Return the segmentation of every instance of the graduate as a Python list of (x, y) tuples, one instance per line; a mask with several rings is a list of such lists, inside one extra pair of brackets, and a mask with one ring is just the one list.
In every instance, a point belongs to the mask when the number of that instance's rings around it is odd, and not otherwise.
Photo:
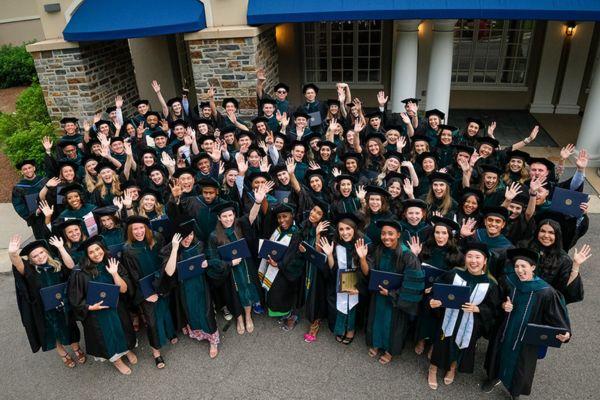
[(177, 341), (175, 329), (170, 310), (170, 301), (168, 293), (163, 293), (158, 290), (146, 298), (141, 288), (141, 280), (150, 276), (151, 287), (156, 288), (161, 270), (160, 250), (165, 246), (161, 235), (153, 232), (150, 228), (150, 222), (146, 217), (138, 216), (132, 216), (126, 220), (126, 240), (123, 250), (123, 263), (128, 272), (132, 284), (135, 288), (134, 292), (133, 303), (140, 308), (147, 328), (147, 334), (155, 364), (158, 369), (164, 368), (166, 364), (160, 349), (170, 342), (174, 345)]
[(449, 385), (453, 382), (457, 371), (463, 373), (473, 373), (474, 367), (476, 345), (479, 338), (491, 334), (490, 329), (495, 326), (500, 302), (500, 296), (497, 282), (488, 274), (487, 265), (489, 254), (486, 244), (481, 243), (469, 243), (465, 250), (465, 264), (464, 269), (454, 269), (439, 277), (435, 282), (464, 286), (468, 286), (470, 290), (470, 301), (462, 305), (461, 309), (449, 309), (442, 307), (442, 302), (430, 296), (429, 306), (440, 314), (438, 333), (433, 344), (428, 380), (429, 387), (434, 390), (438, 389), (437, 374), (438, 369), (445, 371), (444, 384)]
[(394, 218), (389, 210), (389, 200), (390, 196), (388, 191), (382, 188), (371, 185), (365, 187), (364, 207), (361, 210), (361, 218), (364, 223), (364, 232), (371, 242), (375, 244), (380, 244), (381, 228), (376, 223), (381, 220), (388, 220)]
[(31, 159), (26, 159), (19, 162), (16, 166), (20, 171), (22, 177), (12, 190), (11, 200), (13, 207), (17, 213), (31, 228), (36, 238), (43, 238), (43, 221), (38, 212), (38, 205), (39, 193), (46, 184), (48, 179), (37, 174), (37, 166), (35, 160)]
[(402, 285), (399, 289), (388, 289), (379, 285), (379, 291), (371, 292), (371, 298), (366, 331), (366, 341), (369, 348), (368, 353), (370, 357), (376, 357), (383, 366), (391, 361), (392, 357), (400, 354), (404, 346), (411, 320), (417, 316), (418, 306), (423, 294), (425, 276), (418, 259), (414, 253), (403, 250), (400, 242), (402, 226), (395, 220), (381, 220), (375, 222), (380, 229), (380, 244), (375, 245), (372, 251), (370, 251), (367, 260), (368, 272), (375, 270), (403, 274)]
[[(45, 240), (35, 240), (20, 249), (22, 242), (20, 235), (14, 235), (11, 239), (8, 246), (8, 254), (13, 267), (18, 306), (31, 348), (34, 353), (40, 350), (47, 351), (55, 349), (67, 368), (73, 368), (78, 364), (86, 363), (86, 355), (79, 345), (80, 335), (71, 306), (65, 296), (56, 308), (45, 310), (43, 299), (42, 289), (67, 282), (72, 266), (68, 267), (52, 256), (48, 244)], [(56, 248), (65, 250), (61, 239), (50, 241)], [(75, 361), (70, 355), (65, 346), (70, 346), (74, 353)], [(60, 296), (60, 291), (54, 296)]]
[[(110, 258), (101, 236), (95, 236), (80, 244), (81, 250), (84, 254), (80, 267), (69, 281), (69, 300), (77, 319), (82, 322), (87, 353), (97, 359), (110, 361), (121, 374), (130, 375), (133, 371), (122, 360), (123, 355), (131, 366), (137, 364), (137, 357), (132, 351), (137, 342), (127, 307), (127, 298), (133, 295), (134, 291), (133, 285), (124, 266), (114, 258)], [(90, 281), (118, 285), (120, 294), (117, 308), (111, 308), (103, 304), (103, 300), (93, 304), (87, 304), (87, 298), (88, 286)]]
[[(508, 251), (508, 257), (514, 268), (498, 281), (502, 299), (503, 319), (502, 323), (490, 341), (485, 363), (488, 379), (481, 386), (482, 391), (489, 393), (501, 382), (513, 399), (518, 399), (520, 395), (530, 395), (537, 363), (541, 352), (541, 347), (523, 342), (523, 333), (529, 324), (547, 325), (556, 328), (563, 328), (565, 332), (557, 334), (555, 338), (562, 342), (568, 342), (571, 337), (571, 328), (566, 305), (563, 297), (544, 280), (537, 276), (538, 253), (528, 249), (517, 248)], [(542, 347), (545, 353), (546, 348)]]
[(179, 224), (171, 242), (160, 251), (163, 262), (161, 275), (159, 280), (158, 289), (161, 293), (173, 293), (176, 313), (174, 317), (177, 330), (181, 330), (183, 334), (199, 341), (205, 340), (209, 341), (209, 356), (212, 360), (217, 357), (220, 338), (216, 323), (214, 307), (206, 276), (210, 274), (218, 276), (221, 272), (213, 266), (209, 267), (208, 263), (205, 259), (200, 265), (206, 272), (182, 281), (178, 279), (177, 263), (198, 255), (204, 254), (204, 244), (195, 237), (194, 230), (195, 221), (191, 220)]

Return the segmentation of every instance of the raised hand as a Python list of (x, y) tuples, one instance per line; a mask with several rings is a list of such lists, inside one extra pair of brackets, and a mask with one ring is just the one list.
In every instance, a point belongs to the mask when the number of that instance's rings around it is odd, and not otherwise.
[(256, 72), (257, 80), (260, 81), (265, 81), (266, 79), (265, 71), (264, 68), (258, 68)]
[(589, 161), (589, 157), (588, 153), (585, 149), (581, 149), (579, 152), (575, 162), (578, 169), (582, 171), (587, 167)]
[(107, 272), (108, 272), (112, 275), (114, 275), (118, 273), (118, 267), (119, 263), (117, 259), (110, 257), (112, 258), (108, 258), (108, 264), (106, 268)]
[(46, 217), (51, 217), (54, 211), (54, 206), (50, 206), (46, 200), (41, 200), (39, 204), (39, 208)]
[(289, 174), (294, 174), (296, 166), (296, 162), (295, 161), (292, 157), (288, 157), (288, 158), (285, 163), (286, 164), (286, 168)]
[(166, 152), (162, 152), (161, 159), (161, 163), (167, 167), (172, 167), (174, 168), (176, 164), (175, 160), (165, 151)]
[(98, 113), (96, 113), (93, 118), (93, 123), (95, 124), (101, 120), (102, 118), (102, 113), (100, 112)]
[(319, 242), (321, 248), (326, 255), (332, 255), (333, 253), (335, 243), (333, 242), (330, 243), (325, 237), (321, 237), (320, 241)]
[(128, 141), (124, 141), (124, 150), (126, 155), (128, 156), (132, 156), (133, 154), (132, 150), (132, 146), (130, 142)]
[(161, 87), (157, 80), (153, 80), (151, 83), (151, 85), (153, 89), (157, 94), (161, 92)]
[(9, 242), (8, 249), (8, 253), (12, 255), (18, 254), (20, 250), (21, 242), (22, 239), (20, 235), (17, 234), (12, 236)]
[(574, 250), (573, 259), (573, 269), (577, 269), (586, 261), (592, 256), (591, 249), (591, 248), (588, 244), (584, 244), (579, 251), (576, 247)]
[(460, 235), (463, 237), (467, 237), (471, 236), (475, 234), (475, 228), (477, 221), (473, 218), (467, 218), (469, 219), (465, 222), (463, 219), (463, 224), (461, 227), (460, 231)]
[(58, 186), (61, 182), (60, 178), (56, 177), (52, 177), (46, 182), (46, 186), (50, 187), (54, 187)]
[(115, 98), (115, 105), (117, 109), (121, 109), (123, 104), (123, 100), (122, 96), (118, 95)]
[(513, 305), (511, 301), (510, 297), (507, 296), (506, 300), (503, 304), (502, 302), (502, 307), (504, 311), (509, 313), (512, 312), (513, 308)]
[(567, 144), (567, 146), (563, 147), (560, 152), (560, 158), (563, 160), (567, 160), (570, 156), (574, 154), (575, 150), (575, 146), (572, 144)]
[(386, 96), (384, 91), (379, 91), (377, 94), (377, 100), (380, 107), (384, 107), (388, 100), (388, 96)]
[(409, 178), (405, 178), (403, 182), (402, 188), (404, 192), (409, 198), (413, 198), (414, 190), (414, 186), (413, 188), (412, 182)]
[(177, 179), (173, 179), (169, 184), (172, 196), (176, 198), (179, 198), (183, 192), (183, 190), (179, 183)]
[(172, 249), (178, 249), (181, 241), (183, 240), (182, 235), (179, 233), (175, 233), (171, 241), (172, 247)]
[(324, 232), (326, 232), (330, 225), (330, 222), (328, 221), (322, 221), (320, 222), (319, 222), (316, 228), (316, 235), (319, 235), (323, 233)]
[(89, 132), (91, 128), (90, 122), (88, 120), (84, 120), (83, 123), (83, 127), (85, 132)]
[(362, 104), (359, 98), (355, 98), (351, 101), (359, 112), (362, 110)]
[(237, 165), (239, 173), (239, 175), (244, 176), (246, 172), (248, 169), (248, 163), (243, 154), (242, 154), (238, 152), (235, 156), (235, 158)]
[(119, 209), (120, 211), (123, 207), (123, 202), (121, 198), (119, 197), (114, 197), (113, 200), (113, 205), (117, 206)]
[(340, 174), (341, 176), (341, 170), (336, 167), (332, 169), (332, 175), (335, 177), (339, 176)]
[(535, 195), (539, 190), (541, 188), (545, 185), (546, 181), (546, 177), (540, 177), (536, 178), (532, 178), (530, 182), (530, 194)]
[(214, 87), (210, 86), (208, 90), (207, 91), (207, 95), (209, 99), (213, 99), (215, 95), (216, 91)]
[(290, 122), (290, 118), (288, 117), (286, 112), (285, 111), (281, 117), (281, 124), (284, 128), (288, 126)]
[(355, 249), (357, 254), (360, 259), (365, 259), (368, 253), (368, 247), (363, 238), (359, 239), (355, 242)]
[(309, 161), (309, 169), (312, 170), (317, 170), (321, 169), (320, 165), (314, 161), (310, 160), (312, 161)]
[(422, 250), (422, 245), (418, 236), (414, 235), (416, 236), (411, 236), (410, 241), (406, 241), (406, 245), (410, 248), (411, 252), (416, 256), (418, 256)]
[(60, 249), (64, 248), (64, 241), (62, 237), (58, 236), (53, 236), (49, 238), (49, 244), (58, 249)]
[(474, 151), (469, 160), (469, 164), (472, 168), (478, 160), (481, 157), (477, 151)]
[(406, 139), (404, 136), (400, 136), (396, 144), (397, 150), (400, 154), (406, 145)]
[(418, 109), (418, 104), (413, 102), (409, 102), (408, 105), (408, 111), (414, 114), (415, 115), (417, 115)]
[(262, 156), (259, 162), (259, 168), (261, 172), (268, 172), (270, 168), (270, 165), (266, 156), (263, 157)]
[(356, 191), (356, 195), (358, 199), (362, 201), (365, 199), (366, 195), (366, 191), (364, 187), (364, 185), (359, 185)]
[(401, 112), (400, 115), (403, 122), (403, 123), (407, 125), (411, 123), (411, 122), (410, 118), (406, 112)]
[(496, 126), (496, 121), (492, 121), (489, 125), (487, 129), (487, 135), (490, 137), (495, 138), (494, 133), (495, 130), (497, 125)]
[(53, 142), (50, 137), (46, 136), (44, 136), (42, 140), (42, 144), (44, 148), (46, 153), (50, 153), (52, 149), (53, 145)]
[(535, 140), (539, 132), (539, 127), (537, 124), (532, 130), (528, 138), (529, 138), (529, 142), (531, 142)]
[(505, 194), (505, 196), (506, 200), (511, 201), (519, 194), (522, 193), (521, 186), (518, 182), (514, 182), (512, 183), (511, 183), (510, 187), (506, 187)]
[(163, 132), (167, 133), (169, 130), (169, 125), (167, 120), (165, 119), (160, 121), (161, 129)]
[(237, 122), (237, 118), (234, 112), (232, 111), (228, 111), (227, 114), (228, 117), (231, 122), (231, 123), (235, 125)]
[(354, 132), (358, 135), (360, 131), (362, 131), (365, 125), (363, 124), (361, 120), (357, 118), (354, 125)]
[(123, 204), (126, 208), (130, 208), (132, 205), (133, 200), (132, 198), (131, 191), (132, 190), (128, 189), (124, 191), (123, 196)]
[(144, 123), (142, 120), (142, 123), (141, 121), (136, 129), (136, 132), (138, 137), (142, 137), (145, 131)]

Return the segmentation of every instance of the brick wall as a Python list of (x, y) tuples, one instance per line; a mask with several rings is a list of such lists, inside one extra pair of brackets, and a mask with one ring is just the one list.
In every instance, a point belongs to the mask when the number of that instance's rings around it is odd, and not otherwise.
[(81, 44), (79, 48), (75, 48), (36, 52), (32, 53), (40, 82), (51, 118), (56, 122), (65, 116), (74, 116), (80, 118), (91, 118), (96, 112), (114, 104), (114, 96), (121, 95), (124, 99), (124, 113), (128, 116), (133, 110), (131, 103), (137, 99), (138, 95), (133, 66), (127, 41), (123, 40), (105, 42), (96, 42), (89, 44)]
[(278, 81), (279, 74), (278, 67), (278, 53), (275, 38), (275, 29), (272, 28), (255, 37), (248, 38), (192, 40), (188, 42), (190, 56), (195, 86), (199, 101), (205, 100), (204, 94), (209, 86), (215, 87), (217, 104), (220, 108), (221, 100), (226, 97), (234, 97), (240, 101), (240, 113), (244, 115), (251, 115), (256, 114), (256, 70), (264, 67), (267, 78), (265, 89), (268, 93)]

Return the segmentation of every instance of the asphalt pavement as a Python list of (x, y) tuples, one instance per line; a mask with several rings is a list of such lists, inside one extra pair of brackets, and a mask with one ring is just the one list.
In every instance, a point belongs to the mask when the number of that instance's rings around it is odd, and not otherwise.
[[(483, 394), (478, 387), (484, 376), (482, 366), (486, 345), (485, 341), (480, 341), (476, 372), (471, 375), (458, 375), (453, 385), (445, 386), (440, 375), (438, 391), (431, 391), (427, 385), (427, 358), (414, 353), (411, 344), (388, 365), (383, 366), (368, 356), (363, 334), (358, 335), (350, 346), (340, 345), (326, 328), (321, 331), (316, 342), (308, 344), (302, 340), (309, 324), (304, 320), (291, 332), (283, 332), (274, 320), (261, 316), (255, 318), (255, 333), (238, 336), (234, 326), (222, 333), (221, 351), (215, 361), (208, 358), (208, 344), (181, 337), (178, 344), (165, 348), (163, 352), (167, 365), (164, 370), (156, 370), (145, 335), (141, 335), (136, 353), (140, 360), (129, 377), (122, 376), (110, 364), (90, 360), (84, 365), (68, 371), (54, 352), (32, 354), (16, 306), (12, 274), (2, 273), (0, 280), (0, 399), (210, 399), (350, 399), (504, 399), (508, 396), (498, 386), (492, 394)], [(600, 399), (598, 339), (600, 335), (600, 289), (594, 284), (600, 281), (600, 250), (597, 245), (600, 234), (600, 215), (593, 215), (591, 229), (582, 241), (591, 244), (596, 254), (582, 269), (585, 289), (585, 301), (569, 306), (573, 330), (573, 339), (561, 349), (550, 349), (547, 357), (539, 362), (531, 399)], [(226, 323), (220, 318), (218, 322), (221, 329)]]

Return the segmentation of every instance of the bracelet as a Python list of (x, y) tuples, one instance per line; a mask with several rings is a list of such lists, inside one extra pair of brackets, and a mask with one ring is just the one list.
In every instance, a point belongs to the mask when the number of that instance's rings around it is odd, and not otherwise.
[(534, 193), (530, 192), (529, 191), (529, 195), (532, 197), (533, 197), (537, 195), (537, 192), (532, 192)]
[(263, 202), (256, 202), (255, 200), (254, 204), (259, 205), (263, 204), (261, 203)]
[(523, 141), (525, 144), (529, 144), (531, 141), (532, 140), (528, 137), (523, 140)]

